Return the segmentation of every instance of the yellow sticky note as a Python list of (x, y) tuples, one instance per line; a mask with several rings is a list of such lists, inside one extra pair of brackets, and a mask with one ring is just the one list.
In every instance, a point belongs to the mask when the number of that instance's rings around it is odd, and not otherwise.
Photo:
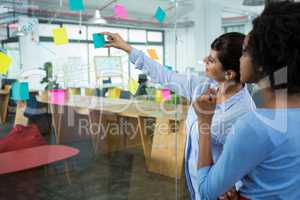
[(133, 79), (130, 79), (128, 87), (128, 91), (130, 91), (134, 96), (136, 94), (138, 87), (139, 86), (137, 81)]
[(57, 28), (53, 29), (53, 33), (54, 43), (57, 45), (67, 44), (69, 41), (66, 28), (62, 27), (64, 28)]
[(157, 103), (161, 103), (163, 100), (163, 94), (161, 90), (157, 90), (155, 94), (155, 102)]
[(121, 92), (122, 91), (118, 88), (110, 88), (108, 91), (108, 98), (115, 99), (116, 99), (120, 98)]
[(155, 49), (147, 49), (148, 54), (151, 59), (155, 60), (159, 60), (159, 58), (157, 54)]
[(1, 52), (0, 53), (0, 72), (2, 75), (6, 75), (9, 68), (12, 62), (12, 59), (8, 56), (5, 54)]

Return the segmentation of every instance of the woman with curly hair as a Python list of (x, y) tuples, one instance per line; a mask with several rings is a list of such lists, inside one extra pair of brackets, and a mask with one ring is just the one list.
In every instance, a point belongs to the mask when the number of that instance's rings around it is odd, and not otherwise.
[[(209, 127), (214, 112), (216, 99), (214, 90), (210, 90), (196, 100), (194, 104), (195, 108), (201, 108), (202, 110), (195, 109), (198, 116), (198, 124), (200, 132), (199, 146), (198, 173), (199, 192), (201, 199), (214, 200), (226, 191), (238, 180), (242, 180), (243, 185), (240, 189), (240, 199), (271, 200), (285, 199), (290, 200), (300, 200), (300, 186), (300, 137), (299, 133), (300, 125), (300, 2), (286, 2), (272, 3), (267, 6), (261, 15), (254, 20), (252, 30), (244, 41), (243, 54), (240, 60), (241, 64), (240, 69), (242, 81), (248, 83), (257, 83), (261, 89), (265, 100), (264, 106), (249, 113), (236, 122), (224, 146), (223, 151), (218, 161), (213, 163), (211, 151), (211, 131)], [(210, 111), (208, 114), (201, 111)]]

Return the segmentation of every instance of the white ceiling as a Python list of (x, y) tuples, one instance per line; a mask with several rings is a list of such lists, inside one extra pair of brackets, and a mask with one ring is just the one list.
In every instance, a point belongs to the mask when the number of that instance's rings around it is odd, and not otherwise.
[(222, 1), (222, 5), (225, 11), (224, 12), (223, 17), (239, 16), (244, 15), (257, 15), (263, 11), (264, 6), (246, 6), (242, 5), (243, 1), (244, 0), (220, 0)]
[[(111, 2), (115, 2), (125, 5), (126, 9), (128, 10), (129, 16), (134, 16), (135, 19), (138, 15), (142, 19), (151, 19), (158, 5), (167, 10), (169, 9), (169, 17), (172, 17), (173, 10), (174, 4), (171, 0), (116, 0), (118, 1), (110, 0), (85, 0), (85, 4), (86, 8), (85, 13), (93, 14), (94, 10), (103, 8), (106, 5)], [(1, 0), (4, 4), (12, 6), (12, 3), (7, 2), (16, 2), (17, 7), (22, 8), (38, 8), (53, 11), (68, 11), (68, 0)], [(222, 5), (223, 9), (224, 7), (223, 17), (230, 17), (246, 15), (255, 15), (259, 14), (262, 10), (264, 6), (243, 6), (242, 4), (243, 0), (218, 0)], [(180, 2), (179, 3), (178, 16), (182, 16), (194, 9), (194, 1), (202, 1), (200, 0), (176, 0)], [(112, 13), (114, 3), (103, 10), (102, 14), (105, 16), (113, 16), (113, 11)], [(60, 3), (62, 3), (63, 7), (60, 7)]]

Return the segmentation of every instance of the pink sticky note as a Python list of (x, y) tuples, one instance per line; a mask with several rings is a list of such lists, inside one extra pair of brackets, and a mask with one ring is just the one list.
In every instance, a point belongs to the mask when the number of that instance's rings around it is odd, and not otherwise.
[(54, 89), (49, 91), (50, 93), (50, 103), (53, 104), (63, 105), (65, 103), (66, 95), (67, 94), (66, 90), (60, 89)]
[(164, 100), (170, 100), (172, 98), (171, 93), (169, 89), (162, 89), (162, 92)]
[(121, 4), (116, 4), (114, 7), (114, 11), (115, 17), (123, 19), (128, 19), (128, 14), (125, 7)]

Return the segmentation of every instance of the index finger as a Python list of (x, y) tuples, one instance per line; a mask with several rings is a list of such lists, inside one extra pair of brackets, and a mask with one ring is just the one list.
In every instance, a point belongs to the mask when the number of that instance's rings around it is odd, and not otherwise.
[(99, 33), (101, 34), (113, 37), (115, 35), (113, 33), (109, 32), (103, 32)]

